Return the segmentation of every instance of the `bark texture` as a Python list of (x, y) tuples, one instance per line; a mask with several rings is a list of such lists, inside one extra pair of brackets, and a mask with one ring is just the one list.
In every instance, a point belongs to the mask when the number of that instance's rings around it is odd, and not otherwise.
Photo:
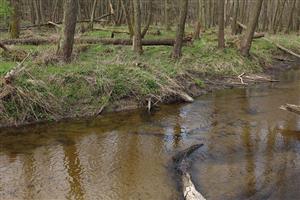
[(256, 0), (254, 5), (252, 14), (249, 21), (246, 32), (241, 42), (241, 44), (240, 51), (243, 56), (248, 57), (250, 54), (250, 50), (252, 42), (256, 27), (257, 27), (259, 17), (263, 1), (264, 0)]
[(14, 39), (15, 38), (19, 38), (20, 30), (20, 1), (18, 0), (11, 0), (12, 14), (11, 12), (10, 23), (10, 37)]
[(133, 0), (134, 12), (134, 25), (135, 23), (134, 29), (133, 46), (133, 50), (140, 55), (143, 53), (142, 44), (141, 26), (141, 15), (140, 0)]
[(219, 4), (218, 9), (219, 9), (218, 16), (218, 46), (219, 49), (224, 49), (225, 47), (224, 30), (224, 10), (225, 0), (219, 0)]
[(77, 18), (78, 8), (78, 0), (65, 0), (64, 5), (64, 13), (63, 26), (61, 34), (61, 38), (59, 44), (57, 52), (58, 55), (62, 57), (65, 62), (69, 62), (70, 61), (73, 49), (75, 31)]
[(177, 59), (181, 57), (182, 55), (182, 49), (183, 41), (185, 30), (185, 26), (188, 9), (188, 1), (190, 0), (181, 0), (180, 3), (181, 1), (180, 17), (177, 29), (176, 36), (175, 44), (173, 49), (172, 56), (173, 58)]

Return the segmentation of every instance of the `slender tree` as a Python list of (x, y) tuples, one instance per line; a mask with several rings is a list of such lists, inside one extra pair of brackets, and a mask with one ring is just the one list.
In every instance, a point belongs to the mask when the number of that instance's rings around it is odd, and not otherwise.
[(143, 51), (142, 46), (141, 28), (141, 15), (140, 0), (133, 0), (134, 14), (134, 28), (133, 45), (133, 50), (137, 53), (141, 55)]
[(77, 18), (78, 8), (78, 0), (64, 0), (64, 14), (62, 31), (61, 32), (61, 36), (57, 52), (58, 55), (62, 57), (65, 62), (70, 62), (73, 49), (75, 31)]
[(290, 30), (292, 25), (293, 16), (296, 4), (296, 0), (293, 0), (293, 2), (291, 4), (289, 16), (288, 21), (286, 28), (285, 33), (289, 33)]
[(13, 38), (19, 38), (20, 30), (20, 1), (18, 0), (11, 0), (12, 14), (11, 12), (10, 23), (10, 37)]
[(259, 17), (262, 5), (263, 0), (256, 0), (254, 6), (254, 7), (252, 10), (252, 14), (249, 20), (249, 21), (246, 32), (241, 42), (240, 49), (241, 54), (244, 56), (248, 57), (250, 54), (249, 54), (252, 42), (256, 27), (257, 27)]
[(173, 48), (172, 57), (176, 59), (180, 58), (182, 55), (182, 48), (184, 36), (185, 30), (185, 25), (187, 16), (188, 8), (188, 1), (190, 0), (181, 0), (180, 3), (180, 17), (179, 22), (177, 28), (175, 43)]
[(238, 16), (239, 6), (239, 0), (235, 0), (233, 4), (234, 4), (233, 7), (234, 5), (233, 12), (233, 16), (231, 26), (231, 30), (233, 35), (236, 35), (238, 32), (237, 20)]
[(165, 22), (166, 30), (169, 30), (167, 31), (171, 30), (170, 17), (170, 4), (169, 0), (164, 0), (164, 12)]
[(131, 16), (129, 10), (130, 10), (128, 5), (126, 1), (127, 0), (121, 0), (123, 10), (125, 14), (126, 21), (127, 23), (129, 32), (131, 37), (133, 37), (134, 33)]
[(219, 1), (218, 10), (218, 28), (219, 26), (218, 33), (218, 48), (220, 49), (224, 49), (225, 47), (224, 30), (224, 10), (225, 0), (219, 0), (218, 3)]
[(97, 4), (97, 0), (94, 0), (93, 4), (92, 11), (90, 19), (89, 29), (91, 29), (92, 30), (94, 26), (95, 12)]

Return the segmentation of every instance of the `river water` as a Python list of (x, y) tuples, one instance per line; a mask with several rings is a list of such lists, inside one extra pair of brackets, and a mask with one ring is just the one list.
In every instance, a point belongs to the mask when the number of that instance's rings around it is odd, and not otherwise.
[(145, 199), (162, 200), (181, 199), (181, 194), (178, 185), (177, 178), (172, 165), (172, 156), (194, 144), (202, 143), (205, 145), (192, 154), (191, 176), (197, 188), (208, 199), (224, 200), (229, 199), (300, 199), (300, 116), (279, 109), (280, 105), (287, 103), (300, 104), (300, 70), (291, 70), (276, 76), (282, 81), (278, 83), (256, 85), (246, 89), (229, 89), (216, 92), (203, 96), (191, 104), (186, 104), (162, 106), (160, 110), (150, 114), (140, 111), (125, 113), (109, 114), (95, 120), (66, 122), (32, 126), (15, 130), (7, 129), (0, 131), (0, 199), (95, 199), (112, 200), (117, 199), (132, 200)]

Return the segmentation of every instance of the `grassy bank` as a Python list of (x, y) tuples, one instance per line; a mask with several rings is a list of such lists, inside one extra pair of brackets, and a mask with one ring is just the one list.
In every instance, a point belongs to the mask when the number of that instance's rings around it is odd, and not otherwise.
[[(24, 45), (10, 47), (16, 49), (22, 49), (32, 54), (25, 64), (26, 68), (13, 80), (11, 89), (2, 85), (1, 93), (10, 93), (0, 100), (0, 125), (20, 124), (44, 120), (56, 120), (66, 117), (92, 116), (99, 114), (104, 110), (109, 111), (128, 109), (138, 106), (145, 108), (149, 99), (154, 103), (175, 101), (180, 100), (179, 93), (184, 92), (194, 97), (211, 85), (210, 80), (225, 77), (236, 76), (242, 73), (256, 73), (263, 72), (265, 66), (270, 66), (274, 54), (278, 53), (277, 47), (262, 39), (256, 39), (253, 45), (251, 58), (245, 58), (240, 55), (234, 44), (234, 39), (227, 37), (228, 47), (223, 52), (217, 49), (217, 40), (215, 32), (211, 30), (205, 33), (200, 40), (184, 47), (182, 60), (176, 61), (169, 58), (172, 47), (158, 46), (144, 47), (144, 54), (140, 56), (135, 55), (132, 51), (130, 46), (81, 45), (75, 47), (75, 53), (73, 62), (69, 64), (58, 63), (53, 56), (56, 47), (51, 45), (37, 46)], [(300, 49), (299, 38), (293, 35), (287, 44), (285, 35), (278, 35), (269, 38), (293, 49)], [(16, 65), (14, 61), (1, 57), (0, 68), (0, 76), (4, 76), (8, 72)], [(85, 34), (81, 37), (110, 37), (110, 32), (96, 31)], [(163, 32), (161, 36), (150, 35), (151, 38), (161, 38), (174, 36), (174, 32)], [(118, 34), (118, 37), (129, 37), (125, 34)]]

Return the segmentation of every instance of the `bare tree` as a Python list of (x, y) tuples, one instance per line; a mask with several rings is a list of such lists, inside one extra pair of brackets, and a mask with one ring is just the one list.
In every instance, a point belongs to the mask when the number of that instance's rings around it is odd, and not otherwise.
[(131, 16), (129, 11), (129, 7), (126, 1), (125, 0), (121, 0), (123, 10), (125, 14), (126, 20), (128, 27), (129, 33), (130, 31), (130, 36), (133, 37), (134, 33), (133, 28)]
[(97, 0), (94, 0), (92, 10), (92, 12), (91, 14), (89, 27), (92, 31), (94, 24), (95, 13), (97, 2)]
[(181, 0), (180, 9), (180, 17), (179, 22), (177, 28), (175, 43), (173, 48), (172, 57), (176, 59), (180, 58), (182, 55), (182, 48), (184, 36), (185, 30), (185, 25), (187, 16), (188, 8), (188, 1), (190, 0)]
[(141, 55), (143, 51), (142, 46), (141, 28), (141, 15), (140, 0), (133, 0), (134, 14), (134, 28), (133, 45), (133, 50), (137, 53)]
[(224, 30), (224, 10), (225, 0), (219, 0), (218, 3), (219, 1), (218, 10), (218, 28), (219, 26), (218, 33), (218, 48), (220, 49), (224, 49), (225, 47)]
[(62, 57), (65, 62), (70, 62), (73, 49), (75, 31), (77, 18), (78, 8), (78, 0), (64, 0), (64, 14), (63, 25), (61, 34), (61, 38), (59, 44), (57, 52), (58, 55)]
[(18, 0), (11, 0), (12, 13), (10, 19), (10, 37), (13, 38), (19, 38), (20, 30), (20, 10), (19, 5), (20, 7), (20, 1)]
[(232, 34), (235, 35), (238, 33), (237, 18), (238, 18), (239, 6), (239, 0), (235, 0), (233, 4), (234, 4), (233, 13), (233, 15), (231, 27)]
[(170, 1), (168, 0), (164, 0), (164, 12), (165, 22), (166, 30), (169, 30), (167, 31), (171, 30), (170, 17)]
[(262, 5), (263, 0), (256, 0), (254, 6), (254, 7), (252, 10), (252, 14), (249, 20), (248, 27), (244, 36), (241, 42), (240, 51), (243, 56), (247, 56), (251, 55), (249, 54), (252, 42), (256, 27), (257, 27), (259, 17)]

